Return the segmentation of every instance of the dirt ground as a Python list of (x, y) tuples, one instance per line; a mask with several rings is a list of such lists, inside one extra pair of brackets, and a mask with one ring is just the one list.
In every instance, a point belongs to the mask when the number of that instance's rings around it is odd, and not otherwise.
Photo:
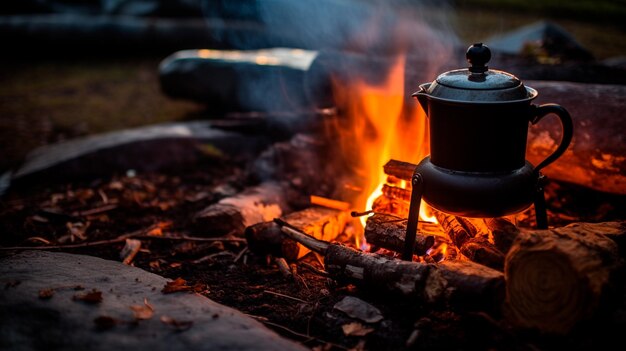
[[(241, 190), (246, 184), (245, 175), (237, 171), (241, 165), (226, 162), (223, 167), (214, 167), (211, 172), (187, 170), (176, 173), (122, 175), (87, 182), (36, 186), (25, 189), (14, 189), (0, 201), (0, 243), (1, 247), (26, 246), (46, 247), (64, 245), (61, 251), (92, 255), (121, 262), (120, 254), (125, 244), (124, 235), (133, 234), (141, 241), (141, 249), (132, 262), (135, 266), (172, 279), (182, 278), (207, 297), (246, 313), (282, 335), (318, 350), (365, 349), (369, 350), (438, 349), (544, 350), (587, 349), (620, 337), (612, 331), (626, 326), (626, 298), (607, 318), (585, 326), (568, 336), (551, 337), (513, 328), (501, 316), (478, 311), (465, 311), (429, 307), (418, 301), (411, 301), (374, 290), (328, 279), (310, 266), (323, 270), (320, 260), (312, 254), (293, 264), (296, 274), (292, 277), (284, 277), (272, 258), (249, 253), (244, 239), (229, 237), (210, 239), (211, 233), (190, 232), (191, 215), (221, 198), (224, 185)], [(551, 218), (566, 223), (572, 215), (584, 219), (598, 219), (625, 218), (626, 203), (623, 199), (567, 185), (552, 183), (548, 195), (570, 194), (561, 207), (551, 207)], [(384, 321), (371, 324), (359, 322), (358, 328), (364, 335), (346, 336), (342, 328), (355, 320), (332, 307), (345, 296), (356, 296), (378, 307), (384, 316)], [(175, 239), (183, 235), (203, 237), (204, 241)]]

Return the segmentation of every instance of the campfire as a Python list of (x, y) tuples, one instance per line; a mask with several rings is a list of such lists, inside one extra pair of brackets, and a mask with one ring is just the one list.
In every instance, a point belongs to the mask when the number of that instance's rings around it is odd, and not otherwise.
[[(1, 251), (56, 250), (91, 254), (142, 268), (171, 278), (160, 293), (199, 293), (237, 308), (285, 335), (320, 349), (364, 349), (367, 341), (372, 348), (412, 348), (420, 344), (445, 348), (447, 336), (459, 339), (454, 348), (487, 335), (484, 346), (508, 348), (518, 341), (545, 344), (566, 339), (575, 346), (577, 331), (617, 318), (610, 314), (623, 298), (623, 255), (626, 235), (625, 206), (610, 203), (615, 197), (623, 202), (621, 155), (612, 150), (580, 161), (580, 144), (570, 145), (576, 124), (564, 108), (553, 104), (531, 105), (542, 84), (523, 83), (511, 74), (487, 68), (490, 52), (480, 43), (469, 48), (470, 68), (441, 73), (453, 50), (442, 45), (417, 58), (387, 42), (391, 56), (372, 58), (362, 54), (284, 49), (251, 51), (187, 50), (162, 62), (163, 80), (174, 97), (182, 89), (170, 74), (182, 60), (194, 60), (275, 73), (266, 82), (278, 91), (301, 78), (307, 86), (293, 96), (281, 96), (272, 101), (255, 95), (251, 100), (262, 108), (294, 103), (293, 111), (227, 112), (224, 117), (188, 127), (170, 126), (153, 146), (140, 135), (141, 150), (150, 149), (155, 165), (170, 152), (178, 156), (174, 174), (124, 169), (123, 173), (86, 182), (66, 182), (33, 195), (27, 189), (45, 163), (38, 158), (17, 173), (19, 178), (0, 211), (0, 228), (18, 234), (3, 239)], [(136, 320), (131, 322), (98, 315), (97, 328), (107, 330), (149, 319), (159, 309), (144, 299), (143, 305), (133, 305)], [(182, 333), (193, 327), (193, 320), (179, 321), (165, 314), (160, 321)], [(557, 114), (561, 123), (555, 129), (533, 126), (547, 114)], [(237, 94), (258, 90), (254, 84), (239, 77)], [(215, 96), (236, 100), (241, 97), (215, 84)], [(89, 171), (78, 162), (63, 160), (54, 167)], [(40, 290), (39, 300), (50, 299), (65, 286)], [(474, 337), (455, 330), (478, 321)], [(576, 172), (568, 173), (568, 167), (553, 161), (575, 159)], [(96, 305), (107, 299), (107, 291), (92, 291)], [(592, 177), (581, 171), (590, 164), (598, 167)], [(385, 314), (362, 300), (348, 307), (358, 297), (376, 304)], [(311, 99), (324, 104), (310, 108)], [(581, 210), (572, 198), (588, 206)], [(367, 308), (366, 317), (354, 311)], [(161, 149), (163, 140), (175, 139)], [(431, 331), (438, 337), (423, 337)], [(111, 150), (95, 150), (103, 155)]]

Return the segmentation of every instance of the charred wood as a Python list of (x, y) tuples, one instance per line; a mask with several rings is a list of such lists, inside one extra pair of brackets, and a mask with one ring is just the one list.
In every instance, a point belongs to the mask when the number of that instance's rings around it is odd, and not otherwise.
[(407, 203), (410, 202), (411, 198), (411, 190), (393, 186), (387, 185), (389, 184), (384, 184), (382, 188), (382, 193), (390, 199), (406, 201)]
[(476, 228), (468, 221), (460, 217), (432, 209), (434, 214), (446, 234), (458, 248), (461, 248), (465, 243), (476, 235)]
[[(290, 213), (281, 218), (291, 225), (305, 233), (319, 240), (332, 241), (343, 231), (349, 217), (347, 212), (318, 206), (314, 206), (300, 211)], [(293, 261), (298, 259), (310, 252), (307, 248), (288, 238), (282, 233), (279, 225), (273, 221), (269, 221), (253, 225), (246, 228), (245, 234), (250, 250), (258, 254), (270, 254), (277, 257), (283, 257), (289, 261)]]
[(249, 188), (234, 196), (225, 198), (214, 204), (195, 214), (193, 218), (193, 228), (199, 234), (203, 234), (209, 236), (216, 236), (231, 233), (237, 235), (243, 235), (245, 228), (252, 225), (270, 220), (281, 215), (284, 212), (289, 210), (286, 199), (286, 194), (281, 185), (273, 182), (267, 182), (254, 187)]
[(505, 255), (500, 251), (491, 243), (486, 238), (480, 237), (474, 237), (465, 242), (459, 249), (461, 253), (472, 261), (500, 271), (503, 271)]
[(483, 311), (498, 311), (504, 296), (504, 278), (502, 273), (481, 265), (467, 261), (452, 261), (435, 264), (404, 261), (377, 254), (360, 251), (349, 247), (317, 240), (293, 228), (281, 220), (277, 220), (285, 234), (316, 252), (323, 254), (325, 268), (332, 278), (361, 285), (370, 288), (378, 289), (411, 299), (417, 298), (431, 305)]
[(505, 254), (508, 252), (515, 239), (520, 233), (520, 229), (512, 223), (507, 220), (503, 218), (485, 218), (484, 222), (491, 232), (493, 236), (495, 245), (498, 250)]
[[(397, 252), (402, 252), (404, 247), (404, 238), (406, 234), (406, 220), (398, 217), (384, 214), (375, 214), (367, 219), (367, 223), (365, 229), (365, 237), (368, 243), (375, 246), (380, 247)], [(430, 235), (425, 235), (419, 232), (416, 235), (414, 250), (414, 254), (420, 256), (424, 255), (428, 249), (432, 247), (435, 242), (435, 238)]]
[(563, 334), (569, 332), (581, 322), (590, 320), (608, 311), (615, 302), (615, 289), (622, 264), (616, 243), (602, 234), (602, 228), (613, 233), (624, 228), (623, 224), (586, 224), (577, 223), (563, 227), (549, 230), (523, 231), (518, 235), (506, 257), (505, 267), (506, 287), (506, 310), (508, 318), (514, 323), (522, 327), (537, 329), (543, 332)]

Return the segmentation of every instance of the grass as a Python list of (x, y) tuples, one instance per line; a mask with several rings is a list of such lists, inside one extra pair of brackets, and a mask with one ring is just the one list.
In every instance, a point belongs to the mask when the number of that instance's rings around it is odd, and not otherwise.
[(6, 62), (1, 65), (0, 80), (0, 149), (4, 155), (0, 160), (0, 171), (16, 166), (28, 151), (38, 146), (78, 136), (180, 119), (201, 109), (200, 105), (188, 102), (171, 100), (162, 94), (159, 87), (157, 67), (159, 60), (155, 58), (141, 59), (136, 58), (121, 60), (58, 60), (53, 62), (37, 61), (24, 63)]

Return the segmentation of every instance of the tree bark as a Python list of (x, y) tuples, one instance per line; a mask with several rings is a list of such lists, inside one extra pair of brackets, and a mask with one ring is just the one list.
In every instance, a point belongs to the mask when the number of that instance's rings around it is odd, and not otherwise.
[(446, 261), (436, 264), (402, 261), (377, 254), (367, 253), (343, 246), (337, 245), (330, 245), (325, 254), (325, 267), (333, 278), (381, 290), (412, 299), (416, 298), (431, 305), (449, 308), (454, 308), (492, 312), (498, 310), (504, 296), (504, 282), (502, 273), (496, 271), (484, 266), (467, 261)]
[(505, 270), (507, 299), (506, 311), (510, 320), (519, 326), (537, 329), (544, 332), (564, 334), (569, 332), (582, 321), (591, 319), (615, 302), (613, 296), (618, 271), (621, 266), (617, 244), (601, 233), (607, 229), (614, 232), (616, 227), (623, 228), (623, 222), (620, 226), (605, 224), (588, 224), (577, 223), (563, 227), (549, 230), (522, 231), (517, 237), (506, 257)]
[[(398, 220), (398, 217), (384, 214), (375, 214), (367, 219), (367, 223), (365, 229), (365, 237), (368, 243), (373, 245), (397, 252), (403, 252), (406, 232), (406, 227), (407, 221), (403, 219)], [(432, 247), (435, 242), (435, 238), (430, 235), (425, 235), (419, 232), (417, 232), (414, 248), (414, 254), (420, 256), (426, 254), (426, 251)]]

